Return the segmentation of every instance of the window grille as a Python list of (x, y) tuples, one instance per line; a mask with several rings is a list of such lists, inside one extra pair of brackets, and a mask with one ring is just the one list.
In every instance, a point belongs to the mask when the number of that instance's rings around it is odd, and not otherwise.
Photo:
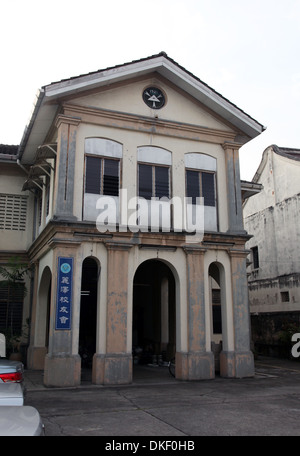
[(13, 329), (14, 334), (18, 334), (21, 332), (22, 326), (23, 298), (24, 300), (24, 284), (20, 283), (18, 287), (11, 287), (3, 281), (0, 284), (0, 332), (9, 329)]
[(21, 231), (26, 231), (27, 206), (27, 196), (4, 194), (0, 194), (0, 229), (8, 230)]

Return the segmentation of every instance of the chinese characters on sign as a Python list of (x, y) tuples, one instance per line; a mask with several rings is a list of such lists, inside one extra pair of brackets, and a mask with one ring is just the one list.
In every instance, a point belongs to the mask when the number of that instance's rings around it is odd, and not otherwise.
[(56, 324), (55, 329), (60, 329), (71, 330), (71, 320), (72, 298), (72, 289), (73, 267), (73, 258), (67, 258), (59, 257), (58, 260), (57, 292), (56, 320)]

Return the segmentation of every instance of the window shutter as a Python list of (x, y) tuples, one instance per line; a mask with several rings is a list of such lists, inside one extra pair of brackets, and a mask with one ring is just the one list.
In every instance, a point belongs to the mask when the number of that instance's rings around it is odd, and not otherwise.
[(140, 164), (139, 167), (139, 196), (147, 199), (151, 199), (152, 195), (152, 167), (153, 166), (149, 165)]
[(99, 194), (100, 196), (101, 182), (101, 159), (97, 157), (93, 157), (87, 156), (86, 159), (86, 167), (85, 188), (85, 192), (88, 193)]
[(119, 161), (115, 160), (113, 160), (105, 159), (104, 161), (103, 194), (104, 195), (118, 196), (119, 194)]
[(21, 231), (26, 231), (27, 204), (27, 196), (4, 194), (0, 194), (0, 229), (8, 230)]
[(165, 167), (155, 166), (155, 196), (158, 198), (166, 197), (169, 198), (169, 168)]
[(207, 206), (215, 206), (215, 190), (214, 179), (214, 175), (215, 174), (211, 173), (202, 172), (202, 195), (204, 198), (204, 205)]
[(196, 198), (201, 196), (200, 195), (199, 175), (199, 171), (193, 171), (187, 170), (186, 172), (187, 186), (187, 196), (188, 198), (192, 198), (192, 204), (196, 204)]

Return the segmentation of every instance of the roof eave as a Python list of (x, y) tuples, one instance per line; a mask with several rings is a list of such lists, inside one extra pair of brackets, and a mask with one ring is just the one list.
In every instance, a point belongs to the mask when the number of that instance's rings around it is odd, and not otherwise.
[(222, 117), (226, 118), (230, 122), (236, 127), (248, 135), (252, 139), (262, 133), (265, 128), (259, 123), (194, 76), (163, 55), (160, 55), (152, 59), (135, 62), (126, 65), (113, 68), (67, 80), (51, 84), (45, 87), (46, 95), (47, 99), (51, 100), (70, 95), (79, 93), (88, 89), (99, 88), (106, 85), (136, 77), (146, 75), (154, 70), (173, 83)]
[[(164, 52), (155, 56), (115, 67), (53, 83), (45, 86), (39, 91), (32, 115), (28, 125), (25, 130), (19, 149), (18, 156), (23, 162), (30, 162), (30, 157), (43, 142), (56, 114), (60, 98), (92, 89), (142, 76), (156, 71), (216, 113), (227, 120), (240, 131), (252, 139), (256, 137), (264, 131), (264, 127), (229, 101), (168, 57)], [(28, 152), (28, 157), (24, 157), (24, 151)]]

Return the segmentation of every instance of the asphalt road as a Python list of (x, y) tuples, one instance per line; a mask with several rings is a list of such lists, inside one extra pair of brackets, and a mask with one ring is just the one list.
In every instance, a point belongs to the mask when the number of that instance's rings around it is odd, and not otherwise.
[[(146, 367), (136, 370), (133, 385), (113, 387), (92, 385), (86, 376), (79, 388), (50, 389), (43, 386), (41, 372), (25, 371), (26, 396), (25, 404), (33, 406), (39, 411), (45, 426), (45, 436), (106, 436), (107, 441), (116, 445), (120, 436), (132, 437), (147, 436), (175, 439), (181, 438), (186, 440), (193, 436), (300, 436), (300, 362), (279, 360), (268, 358), (261, 358), (256, 361), (256, 373), (254, 378), (242, 379), (226, 379), (217, 377), (213, 380), (204, 380), (197, 382), (183, 382), (174, 380), (165, 368)], [(135, 453), (134, 448), (130, 448), (131, 452)]]

